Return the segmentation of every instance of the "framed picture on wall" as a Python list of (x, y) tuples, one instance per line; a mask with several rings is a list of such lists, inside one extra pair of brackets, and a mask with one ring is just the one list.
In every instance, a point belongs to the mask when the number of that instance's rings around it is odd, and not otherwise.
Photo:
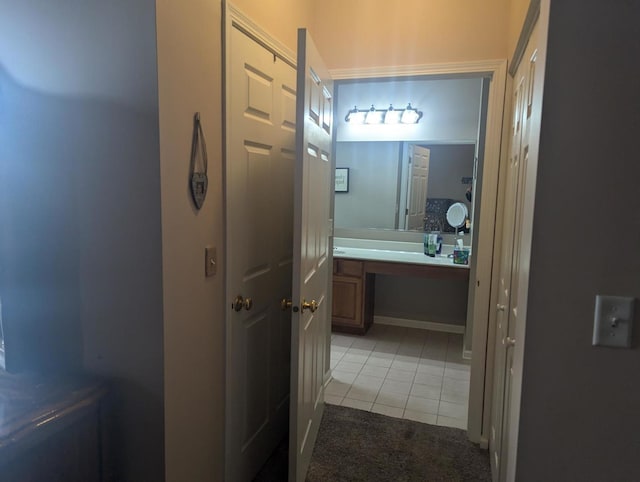
[(335, 192), (349, 192), (349, 168), (335, 168)]

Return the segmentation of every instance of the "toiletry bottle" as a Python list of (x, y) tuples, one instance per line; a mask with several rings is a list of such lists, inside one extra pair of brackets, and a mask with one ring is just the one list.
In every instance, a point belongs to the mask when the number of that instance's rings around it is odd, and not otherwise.
[(439, 255), (440, 255), (442, 251), (442, 248), (443, 238), (439, 231), (437, 234), (437, 243), (436, 254)]
[(437, 235), (432, 233), (428, 235), (428, 250), (427, 255), (431, 257), (435, 257), (437, 248)]

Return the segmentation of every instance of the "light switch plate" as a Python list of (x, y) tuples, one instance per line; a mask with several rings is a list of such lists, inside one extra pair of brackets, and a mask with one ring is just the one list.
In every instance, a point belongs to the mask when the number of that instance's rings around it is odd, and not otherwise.
[(603, 346), (627, 348), (631, 346), (632, 328), (634, 313), (635, 298), (627, 297), (597, 295), (596, 298), (594, 319), (593, 346)]
[(216, 248), (208, 245), (205, 249), (205, 276), (207, 277), (215, 275), (217, 271)]

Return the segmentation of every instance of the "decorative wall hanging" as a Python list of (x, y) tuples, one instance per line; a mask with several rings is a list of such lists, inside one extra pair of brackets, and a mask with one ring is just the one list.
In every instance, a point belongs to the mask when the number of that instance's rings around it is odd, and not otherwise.
[[(200, 113), (196, 112), (194, 116), (194, 120), (191, 151), (190, 166), (190, 187), (193, 200), (197, 209), (201, 208), (205, 200), (208, 187), (208, 179), (207, 175), (208, 163), (206, 148), (206, 144), (200, 120)], [(202, 171), (196, 170), (198, 146), (200, 147), (202, 162)]]
[(349, 168), (335, 168), (335, 192), (345, 192), (345, 193), (349, 191)]

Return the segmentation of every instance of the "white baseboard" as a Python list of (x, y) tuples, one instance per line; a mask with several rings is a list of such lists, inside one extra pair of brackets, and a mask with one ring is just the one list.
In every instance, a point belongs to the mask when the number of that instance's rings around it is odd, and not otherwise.
[(397, 326), (409, 328), (413, 328), (459, 334), (464, 334), (465, 329), (465, 325), (458, 325), (411, 319), (399, 318), (374, 315), (374, 323), (385, 325)]
[(479, 444), (480, 448), (485, 449), (485, 450), (489, 448), (489, 441), (487, 438), (483, 437), (481, 437)]

